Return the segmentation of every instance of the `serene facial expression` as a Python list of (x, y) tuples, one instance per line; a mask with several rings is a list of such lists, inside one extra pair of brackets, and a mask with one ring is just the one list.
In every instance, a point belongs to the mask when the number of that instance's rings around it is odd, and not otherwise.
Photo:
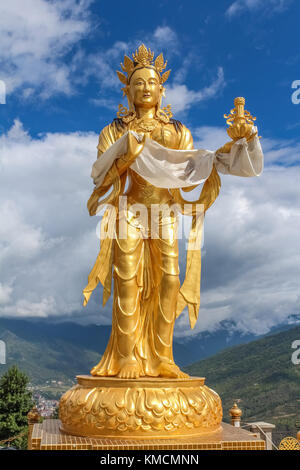
[(134, 72), (131, 78), (129, 86), (129, 92), (131, 99), (136, 107), (149, 108), (153, 107), (157, 105), (159, 101), (162, 88), (160, 84), (158, 74), (152, 69), (143, 68)]

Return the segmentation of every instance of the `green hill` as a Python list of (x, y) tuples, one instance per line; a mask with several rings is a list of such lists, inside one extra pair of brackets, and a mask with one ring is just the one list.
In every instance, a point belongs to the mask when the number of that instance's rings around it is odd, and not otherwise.
[(235, 400), (240, 400), (240, 406), (243, 411), (243, 421), (257, 421), (261, 420), (275, 424), (278, 430), (289, 432), (294, 435), (296, 430), (300, 430), (300, 365), (294, 365), (290, 359), (294, 351), (291, 347), (293, 341), (300, 340), (300, 326), (272, 335), (271, 335), (244, 345), (235, 346), (222, 351), (212, 357), (200, 361), (185, 368), (185, 370), (192, 375), (206, 377), (207, 385), (215, 390), (222, 398), (224, 413), (224, 419), (228, 421), (228, 411)]
[(5, 365), (0, 365), (0, 376), (10, 367), (15, 364), (30, 377), (30, 382), (34, 385), (44, 384), (53, 380), (62, 382), (67, 388), (75, 379), (76, 375), (89, 373), (90, 368), (97, 363), (101, 357), (99, 353), (81, 345), (78, 346), (70, 341), (66, 341), (60, 338), (49, 337), (47, 341), (42, 337), (36, 337), (34, 341), (25, 336), (18, 335), (8, 330), (2, 330), (0, 333), (0, 339), (6, 343), (6, 354), (7, 360)]

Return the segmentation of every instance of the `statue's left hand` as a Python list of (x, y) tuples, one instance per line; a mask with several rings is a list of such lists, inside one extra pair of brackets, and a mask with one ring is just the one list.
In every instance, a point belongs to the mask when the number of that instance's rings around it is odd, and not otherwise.
[(217, 150), (216, 153), (230, 153), (232, 147), (234, 143), (238, 140), (244, 138), (242, 137), (246, 138), (247, 142), (250, 142), (257, 134), (257, 128), (253, 126), (252, 125), (251, 132), (249, 135), (240, 135), (239, 138), (236, 139), (226, 143), (225, 145)]
[(217, 150), (216, 153), (230, 153), (232, 147), (234, 143), (234, 141), (229, 141), (231, 142), (228, 142), (222, 147)]

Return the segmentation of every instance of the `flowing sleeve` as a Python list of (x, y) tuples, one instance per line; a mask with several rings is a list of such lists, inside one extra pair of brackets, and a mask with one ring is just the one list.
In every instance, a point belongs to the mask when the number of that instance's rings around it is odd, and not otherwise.
[[(114, 161), (108, 163), (100, 183), (95, 188), (89, 200), (87, 205), (90, 215), (95, 215), (103, 204), (114, 203), (125, 184), (126, 174), (120, 178), (120, 176)], [(101, 167), (102, 165), (101, 159), (103, 154), (107, 154), (107, 151), (122, 137), (124, 130), (117, 120), (105, 127), (100, 134), (97, 149), (98, 149), (96, 165)], [(111, 183), (107, 185), (104, 178), (107, 173), (111, 182)], [(102, 199), (101, 198), (112, 188), (112, 190), (106, 198)]]
[[(222, 153), (217, 151), (215, 155), (215, 162), (216, 168), (220, 173), (246, 177), (258, 176), (262, 173), (264, 161), (263, 154), (259, 138), (255, 135), (249, 142), (244, 138), (234, 142), (229, 153)], [(257, 128), (253, 126), (253, 133), (257, 133)]]
[(100, 158), (102, 154), (108, 150), (119, 138), (123, 135), (124, 131), (123, 127), (117, 122), (116, 123), (117, 119), (116, 121), (114, 121), (110, 124), (105, 127), (104, 127), (99, 136), (98, 146), (97, 147), (98, 151), (97, 158)]
[[(103, 232), (106, 225), (110, 230), (114, 231), (115, 219), (116, 215), (114, 208), (119, 195), (124, 191), (126, 180), (126, 172), (120, 177), (115, 163), (113, 162), (108, 172), (112, 178), (112, 183), (107, 186), (100, 184), (93, 192), (87, 204), (90, 215), (95, 215), (101, 207), (108, 203), (109, 205), (103, 217), (101, 224), (101, 233)], [(99, 253), (92, 269), (88, 277), (88, 285), (83, 289), (84, 302), (83, 306), (86, 306), (93, 292), (100, 282), (103, 287), (103, 304), (104, 306), (111, 294), (112, 277), (113, 241), (112, 236), (106, 236), (101, 241), (101, 245)], [(118, 122), (113, 121), (113, 123), (105, 127), (100, 134), (99, 139), (97, 161), (101, 161), (102, 155), (113, 146), (123, 134), (122, 129), (118, 128)], [(111, 187), (113, 187), (111, 192), (105, 198), (101, 198), (108, 192)]]

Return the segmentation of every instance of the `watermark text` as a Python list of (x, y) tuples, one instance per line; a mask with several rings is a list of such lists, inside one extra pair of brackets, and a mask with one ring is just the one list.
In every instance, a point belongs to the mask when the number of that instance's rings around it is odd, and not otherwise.
[(295, 350), (292, 355), (291, 360), (294, 365), (299, 365), (300, 363), (300, 340), (294, 340), (291, 346), (292, 349), (296, 349)]
[[(199, 250), (203, 245), (203, 241), (204, 205), (195, 203), (180, 205), (176, 203), (164, 204), (152, 204), (148, 206), (140, 203), (128, 203), (126, 196), (120, 196), (118, 207), (108, 204), (100, 208), (97, 214), (101, 219), (97, 225), (96, 232), (97, 236), (100, 240), (104, 240), (108, 238), (113, 239), (125, 240), (129, 238), (158, 239), (171, 241), (177, 239), (188, 239), (188, 244), (187, 248), (190, 250)], [(188, 218), (180, 216), (187, 216), (191, 216)]]
[(6, 85), (4, 81), (2, 80), (0, 80), (0, 104), (6, 104)]
[(292, 93), (291, 97), (292, 103), (296, 105), (300, 104), (300, 80), (294, 80), (291, 86), (291, 87), (296, 90)]
[(6, 345), (4, 341), (0, 340), (0, 364), (6, 364)]

